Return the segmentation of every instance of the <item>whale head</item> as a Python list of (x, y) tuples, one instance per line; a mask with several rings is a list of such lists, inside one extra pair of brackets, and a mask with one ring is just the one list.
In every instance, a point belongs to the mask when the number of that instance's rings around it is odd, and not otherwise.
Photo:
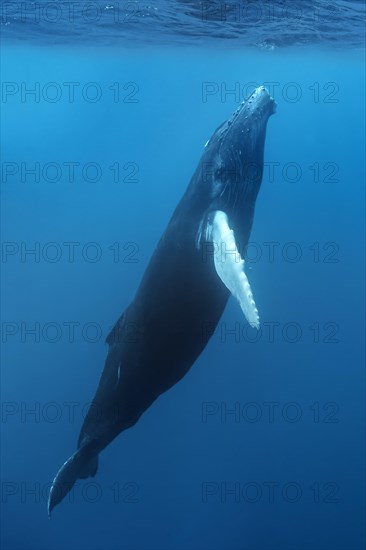
[(209, 199), (203, 221), (203, 225), (210, 221), (211, 213), (220, 210), (226, 213), (237, 235), (242, 236), (242, 240), (247, 240), (251, 226), (256, 198), (262, 181), (264, 150), (267, 122), (276, 109), (275, 101), (264, 87), (260, 86), (244, 101), (228, 120), (219, 126), (205, 146), (205, 151), (200, 164), (200, 174), (199, 178), (206, 195)]

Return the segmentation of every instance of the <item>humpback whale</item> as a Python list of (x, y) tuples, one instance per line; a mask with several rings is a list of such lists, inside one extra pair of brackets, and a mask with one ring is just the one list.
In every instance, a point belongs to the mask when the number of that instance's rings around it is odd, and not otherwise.
[(48, 514), (63, 500), (78, 479), (95, 476), (98, 465), (98, 454), (121, 432), (133, 426), (148, 407), (162, 394), (178, 382), (189, 370), (208, 343), (209, 338), (203, 337), (204, 329), (209, 324), (212, 330), (217, 325), (231, 294), (237, 299), (248, 323), (254, 327), (259, 328), (259, 315), (245, 271), (244, 250), (248, 242), (252, 226), (256, 199), (262, 180), (265, 137), (268, 119), (275, 111), (276, 103), (262, 85), (256, 89), (223, 124), (217, 128), (207, 143), (197, 168), (154, 251), (133, 301), (121, 315), (106, 340), (108, 351), (103, 371), (92, 403), (83, 423), (75, 452), (61, 467), (53, 480), (48, 499)]

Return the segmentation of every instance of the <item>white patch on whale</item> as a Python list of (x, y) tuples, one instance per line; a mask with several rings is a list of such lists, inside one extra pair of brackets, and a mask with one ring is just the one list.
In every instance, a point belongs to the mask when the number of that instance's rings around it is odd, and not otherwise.
[(259, 329), (259, 315), (253, 297), (249, 282), (244, 271), (244, 261), (241, 257), (237, 247), (233, 230), (229, 228), (228, 218), (225, 212), (221, 211), (216, 211), (214, 215), (212, 226), (212, 238), (214, 245), (214, 261), (216, 270), (219, 277), (232, 294), (238, 301), (243, 312), (249, 324), (254, 328)]

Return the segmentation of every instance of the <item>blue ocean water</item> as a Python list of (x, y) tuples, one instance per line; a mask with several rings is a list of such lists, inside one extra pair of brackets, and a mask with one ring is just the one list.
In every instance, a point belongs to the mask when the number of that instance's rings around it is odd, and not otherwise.
[[(1, 64), (2, 172), (2, 507), (2, 548), (9, 550), (362, 550), (365, 546), (365, 310), (364, 305), (365, 135), (364, 8), (362, 2), (236, 3), (158, 2), (151, 3), (59, 2), (3, 3)], [(132, 299), (153, 250), (187, 184), (214, 129), (231, 114), (246, 95), (264, 83), (277, 101), (277, 113), (269, 120), (265, 150), (265, 167), (247, 258), (247, 272), (261, 316), (261, 330), (248, 329), (238, 305), (231, 299), (212, 341), (183, 380), (156, 401), (133, 428), (123, 433), (102, 453), (97, 477), (81, 481), (48, 520), (46, 509), (49, 486), (59, 466), (73, 452), (82, 421), (97, 385), (107, 350), (104, 339), (120, 314)]]

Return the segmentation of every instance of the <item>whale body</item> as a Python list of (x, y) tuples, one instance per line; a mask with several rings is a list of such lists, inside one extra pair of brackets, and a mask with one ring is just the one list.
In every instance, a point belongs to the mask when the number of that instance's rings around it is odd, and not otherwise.
[(103, 371), (91, 406), (82, 426), (75, 453), (63, 464), (53, 481), (48, 500), (48, 514), (68, 494), (77, 479), (95, 476), (98, 465), (98, 454), (120, 433), (133, 425), (157, 397), (177, 383), (189, 370), (205, 347), (224, 310), (231, 293), (236, 298), (249, 324), (259, 328), (259, 315), (245, 271), (244, 253), (251, 231), (256, 200), (262, 179), (265, 137), (268, 119), (275, 111), (275, 102), (264, 87), (259, 87), (239, 107), (228, 120), (219, 126), (206, 144), (201, 160), (154, 251), (133, 301), (123, 313), (106, 339), (108, 352)]

